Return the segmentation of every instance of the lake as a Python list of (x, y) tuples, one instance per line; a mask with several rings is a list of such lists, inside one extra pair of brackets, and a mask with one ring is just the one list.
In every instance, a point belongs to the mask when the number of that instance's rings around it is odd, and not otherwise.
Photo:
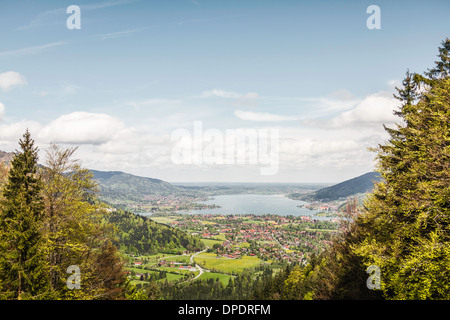
[[(306, 202), (290, 199), (282, 195), (270, 195), (248, 194), (236, 194), (232, 195), (219, 195), (210, 200), (200, 202), (198, 203), (221, 206), (221, 208), (208, 209), (184, 211), (179, 211), (179, 213), (192, 214), (253, 214), (257, 215), (270, 214), (282, 215), (305, 216), (312, 216), (319, 211), (309, 209), (302, 207), (296, 207), (299, 205), (304, 205), (308, 203)], [(330, 219), (325, 217), (314, 217), (314, 219)]]

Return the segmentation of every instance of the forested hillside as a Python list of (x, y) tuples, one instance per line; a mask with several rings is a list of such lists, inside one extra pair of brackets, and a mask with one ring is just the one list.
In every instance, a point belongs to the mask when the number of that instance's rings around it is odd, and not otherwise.
[(360, 193), (372, 192), (375, 184), (380, 181), (380, 174), (376, 172), (370, 172), (365, 174), (332, 186), (321, 189), (315, 192), (313, 196), (313, 200), (326, 201), (331, 201), (336, 200), (340, 198), (345, 198)]
[(294, 193), (289, 195), (290, 198), (295, 199), (310, 201), (332, 201), (345, 198), (359, 194), (362, 194), (370, 192), (373, 190), (375, 184), (381, 180), (379, 172), (370, 172), (360, 176), (350, 179), (334, 185), (328, 187), (322, 188), (316, 191), (308, 193)]
[[(105, 209), (95, 199), (96, 186), (87, 170), (80, 167), (79, 163), (70, 159), (76, 149), (64, 149), (52, 144), (47, 152), (43, 167), (38, 166), (38, 149), (27, 130), (19, 142), (20, 150), (15, 153), (9, 165), (1, 170), (0, 199), (0, 299), (27, 300), (58, 299), (116, 299), (124, 297), (126, 281), (123, 271), (123, 263), (118, 254), (117, 247), (111, 243), (114, 236), (112, 226), (104, 222)], [(75, 287), (80, 290), (70, 290)]]
[(116, 210), (108, 214), (108, 222), (112, 223), (118, 230), (118, 244), (123, 252), (138, 254), (155, 254), (159, 252), (179, 254), (186, 250), (191, 252), (200, 250), (204, 248), (204, 244), (199, 239), (187, 234), (180, 230), (153, 221), (144, 216), (120, 210)]
[(99, 185), (99, 194), (100, 198), (109, 201), (113, 200), (115, 202), (120, 200), (127, 201), (142, 201), (147, 196), (169, 195), (174, 196), (178, 194), (192, 194), (192, 191), (186, 191), (163, 180), (137, 176), (119, 171), (106, 171), (90, 170), (93, 174), (93, 179), (97, 181)]

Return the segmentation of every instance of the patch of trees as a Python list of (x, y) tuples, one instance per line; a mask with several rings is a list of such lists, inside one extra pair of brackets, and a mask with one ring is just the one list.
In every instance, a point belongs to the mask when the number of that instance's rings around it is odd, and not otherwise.
[(136, 254), (155, 254), (159, 252), (177, 254), (181, 254), (184, 250), (193, 251), (198, 251), (204, 248), (204, 245), (199, 238), (194, 237), (178, 229), (158, 223), (144, 216), (118, 209), (108, 215), (108, 221), (116, 226), (118, 233), (117, 243), (124, 252)]
[[(1, 188), (0, 205), (0, 299), (118, 299), (124, 297), (126, 280), (123, 271), (123, 264), (112, 241), (114, 235), (110, 224), (106, 224), (103, 219), (106, 212), (96, 200), (96, 186), (87, 170), (80, 167), (79, 162), (71, 159), (76, 149), (63, 149), (53, 144), (46, 153), (45, 166), (37, 166), (38, 150), (27, 129), (19, 143), (21, 149), (15, 152), (7, 172), (7, 179), (3, 173)], [(75, 274), (66, 271), (73, 269), (80, 271)], [(70, 284), (78, 284), (75, 290)]]

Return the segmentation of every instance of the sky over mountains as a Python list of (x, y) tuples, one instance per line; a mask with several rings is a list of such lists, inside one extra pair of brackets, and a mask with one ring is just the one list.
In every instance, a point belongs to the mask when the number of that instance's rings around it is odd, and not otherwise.
[[(436, 59), (437, 49), (450, 27), (448, 1), (376, 1), (206, 1), (150, 1), (128, 0), (104, 1), (19, 1), (0, 4), (0, 123), (0, 150), (13, 151), (27, 127), (43, 152), (50, 142), (79, 147), (77, 155), (86, 167), (101, 170), (116, 170), (172, 181), (338, 182), (372, 170), (374, 154), (365, 149), (387, 139), (381, 124), (392, 125), (397, 119), (391, 114), (397, 105), (392, 96), (407, 70), (422, 72)], [(194, 148), (191, 163), (177, 164), (172, 154), (177, 146), (189, 144), (189, 140), (174, 141), (174, 133), (183, 130), (195, 139), (196, 123), (201, 125), (204, 151), (210, 141), (204, 137), (208, 134), (224, 140), (214, 146), (225, 155), (231, 148), (228, 131), (242, 129), (263, 134), (278, 131), (277, 169), (273, 175), (262, 175), (260, 168), (269, 165), (261, 155), (261, 140), (257, 140), (258, 157), (254, 163), (196, 161)], [(371, 30), (366, 27), (367, 6), (377, 4), (381, 10), (381, 30)], [(80, 7), (81, 29), (67, 29), (67, 7), (74, 4)]]

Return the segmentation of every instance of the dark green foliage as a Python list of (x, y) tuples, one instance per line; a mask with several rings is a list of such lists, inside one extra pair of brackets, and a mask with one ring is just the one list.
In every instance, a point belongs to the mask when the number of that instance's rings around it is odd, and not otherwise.
[(449, 262), (450, 258), (450, 172), (449, 168), (450, 158), (450, 79), (443, 79), (434, 83), (421, 97), (420, 101), (413, 105), (406, 105), (407, 112), (401, 114), (407, 124), (392, 131), (389, 143), (378, 148), (380, 170), (385, 181), (379, 184), (367, 204), (367, 214), (361, 217), (359, 223), (365, 229), (367, 234), (363, 242), (356, 246), (356, 252), (365, 259), (365, 263), (378, 265), (383, 273), (382, 289), (386, 298), (415, 299), (446, 299), (450, 297), (450, 287), (444, 278), (450, 276)]
[(161, 294), (163, 299), (170, 300), (225, 300), (282, 299), (287, 299), (283, 294), (284, 288), (284, 281), (289, 273), (290, 267), (288, 266), (279, 273), (274, 276), (272, 266), (260, 266), (250, 270), (245, 270), (240, 274), (230, 279), (226, 286), (218, 279), (211, 278), (206, 280), (196, 280), (174, 285), (167, 283), (159, 284)]
[(446, 37), (446, 40), (441, 42), (441, 47), (438, 48), (439, 52), (439, 60), (435, 62), (435, 67), (429, 70), (424, 74), (431, 79), (444, 79), (450, 77), (450, 39)]
[(1, 291), (6, 292), (6, 297), (16, 299), (34, 299), (45, 291), (45, 278), (43, 245), (44, 241), (41, 233), (44, 210), (43, 199), (41, 195), (41, 182), (37, 174), (37, 149), (27, 130), (23, 137), (19, 142), (21, 151), (15, 151), (7, 182), (3, 191), (2, 209), (0, 213), (0, 279)]
[(157, 223), (146, 217), (141, 215), (128, 212), (119, 209), (108, 214), (108, 221), (116, 226), (118, 230), (119, 244), (123, 250), (129, 253), (142, 254), (155, 254), (159, 252), (176, 253), (181, 253), (183, 250), (194, 251), (202, 250), (204, 246), (200, 239), (191, 236), (180, 230), (161, 224)]
[(365, 266), (376, 265), (381, 269), (381, 288), (385, 299), (448, 299), (450, 295), (450, 285), (448, 281), (450, 274), (450, 170), (450, 80), (449, 76), (450, 40), (446, 39), (439, 50), (440, 61), (423, 76), (407, 74), (397, 97), (403, 104), (396, 113), (403, 121), (394, 129), (386, 129), (390, 135), (388, 143), (377, 147), (379, 171), (384, 179), (376, 187), (366, 204), (366, 212), (355, 221), (360, 236), (352, 243), (352, 253), (362, 258)]
[[(105, 215), (101, 208), (93, 204), (95, 186), (87, 172), (70, 159), (74, 149), (61, 150), (54, 144), (48, 153), (46, 166), (38, 170), (37, 159), (37, 150), (27, 130), (23, 140), (19, 141), (21, 152), (17, 151), (12, 160), (7, 181), (3, 188), (0, 212), (0, 299), (117, 299), (124, 296), (125, 277), (122, 264), (117, 249), (109, 240), (111, 236), (109, 226), (100, 219)], [(68, 288), (66, 280), (70, 276), (66, 271), (69, 265), (79, 267), (81, 284), (77, 289)]]

